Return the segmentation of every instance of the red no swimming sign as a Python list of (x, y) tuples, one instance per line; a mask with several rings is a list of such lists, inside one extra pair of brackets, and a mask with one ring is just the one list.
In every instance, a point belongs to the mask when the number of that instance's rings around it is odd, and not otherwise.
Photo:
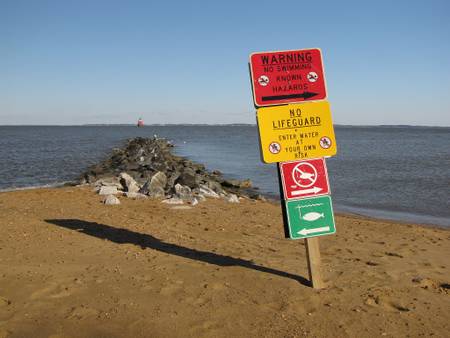
[(317, 48), (313, 49), (294, 50), (270, 52), (261, 52), (250, 54), (250, 69), (254, 101), (255, 106), (259, 107), (317, 100), (322, 100), (326, 98), (326, 88), (321, 51)]
[(314, 159), (299, 161), (285, 162), (281, 162), (280, 165), (284, 196), (286, 200), (317, 196), (330, 193), (328, 177), (325, 161), (322, 157), (318, 159)]

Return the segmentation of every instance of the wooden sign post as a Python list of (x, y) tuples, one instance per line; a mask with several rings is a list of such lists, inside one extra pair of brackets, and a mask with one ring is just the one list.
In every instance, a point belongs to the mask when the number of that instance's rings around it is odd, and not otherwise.
[(319, 246), (319, 237), (313, 237), (311, 238), (305, 238), (305, 243), (307, 259), (308, 266), (309, 278), (314, 289), (321, 289), (325, 288), (325, 284), (322, 279), (321, 266), (321, 260)]

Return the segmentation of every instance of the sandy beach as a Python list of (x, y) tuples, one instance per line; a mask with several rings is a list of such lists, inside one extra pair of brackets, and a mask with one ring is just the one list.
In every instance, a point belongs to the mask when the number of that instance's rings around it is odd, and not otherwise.
[(328, 288), (318, 291), (309, 287), (304, 242), (284, 239), (280, 206), (276, 203), (246, 200), (236, 204), (210, 199), (190, 209), (176, 208), (154, 199), (136, 200), (121, 198), (121, 205), (106, 206), (90, 187), (67, 187), (56, 189), (40, 189), (0, 193), (0, 337), (315, 337), (448, 337), (450, 333), (450, 231), (444, 229), (369, 219), (348, 215), (336, 215), (337, 234), (320, 238), (323, 274)]

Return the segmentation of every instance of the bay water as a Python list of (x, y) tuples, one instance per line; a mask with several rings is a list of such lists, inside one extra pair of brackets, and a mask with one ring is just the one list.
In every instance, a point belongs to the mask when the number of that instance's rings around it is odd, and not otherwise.
[[(0, 192), (24, 188), (59, 185), (74, 180), (89, 166), (107, 157), (113, 148), (122, 146), (128, 138), (161, 136), (173, 141), (176, 153), (206, 165), (209, 170), (220, 170), (226, 177), (242, 179), (250, 178), (264, 195), (279, 198), (279, 188), (275, 164), (263, 164), (260, 158), (257, 127), (253, 125), (168, 125), (164, 126), (148, 126), (140, 128), (133, 126), (0, 126)], [(347, 212), (388, 219), (446, 226), (450, 226), (450, 127), (379, 126), (335, 126), (338, 149), (337, 156), (326, 160), (335, 211)]]

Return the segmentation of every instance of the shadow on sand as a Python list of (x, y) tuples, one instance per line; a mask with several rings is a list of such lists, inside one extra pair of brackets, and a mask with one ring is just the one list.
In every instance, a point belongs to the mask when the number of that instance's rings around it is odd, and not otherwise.
[(75, 219), (49, 219), (45, 222), (52, 224), (99, 238), (104, 239), (120, 244), (132, 244), (170, 254), (186, 258), (220, 266), (239, 266), (295, 280), (306, 286), (310, 286), (310, 282), (303, 277), (274, 269), (257, 265), (250, 261), (209, 252), (202, 251), (164, 242), (150, 235), (136, 232), (103, 224)]

